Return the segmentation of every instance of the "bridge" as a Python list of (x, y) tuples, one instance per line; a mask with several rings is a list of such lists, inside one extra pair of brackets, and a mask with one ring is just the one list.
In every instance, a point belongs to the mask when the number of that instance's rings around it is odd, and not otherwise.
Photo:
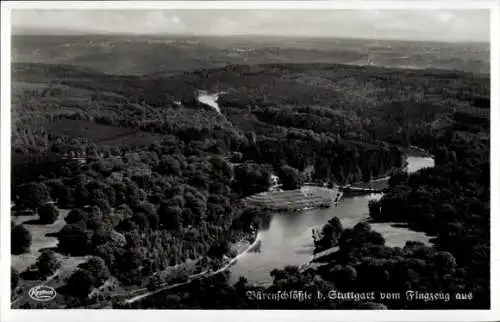
[(350, 186), (344, 186), (339, 189), (345, 193), (353, 192), (351, 193), (383, 193), (385, 189), (375, 188), (371, 188), (359, 187), (348, 185)]

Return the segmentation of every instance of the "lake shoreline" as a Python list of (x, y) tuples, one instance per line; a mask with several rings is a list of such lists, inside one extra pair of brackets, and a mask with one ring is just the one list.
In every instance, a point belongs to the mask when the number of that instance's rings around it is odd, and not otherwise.
[[(281, 269), (287, 265), (302, 267), (307, 267), (314, 255), (313, 253), (314, 247), (311, 235), (311, 229), (320, 229), (333, 217), (338, 217), (341, 221), (343, 228), (351, 228), (358, 223), (368, 221), (373, 230), (379, 232), (385, 238), (387, 247), (404, 247), (407, 241), (415, 241), (430, 245), (432, 236), (404, 227), (397, 226), (393, 223), (375, 223), (369, 222), (368, 204), (370, 200), (379, 200), (384, 193), (366, 193), (362, 195), (353, 196), (347, 195), (343, 197), (336, 207), (332, 207), (325, 209), (313, 209), (302, 212), (278, 213), (273, 213), (269, 226), (261, 230), (262, 248), (260, 253), (241, 256), (237, 263), (231, 267), (231, 283), (235, 283), (240, 276), (244, 276), (250, 284), (255, 285), (272, 282), (272, 278), (268, 275), (272, 269)], [(421, 168), (433, 167), (433, 160), (426, 157), (410, 157), (407, 171), (411, 173)], [(381, 179), (388, 179), (386, 176)]]

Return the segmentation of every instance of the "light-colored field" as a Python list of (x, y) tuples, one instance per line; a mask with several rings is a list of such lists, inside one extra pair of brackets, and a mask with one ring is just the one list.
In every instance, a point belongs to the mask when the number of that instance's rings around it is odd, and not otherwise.
[(56, 233), (60, 231), (65, 224), (64, 218), (68, 214), (69, 210), (60, 209), (58, 219), (52, 224), (47, 225), (37, 224), (32, 224), (29, 222), (35, 222), (39, 219), (37, 215), (22, 216), (11, 216), (16, 224), (24, 224), (25, 228), (29, 230), (32, 236), (32, 242), (30, 252), (23, 254), (11, 256), (11, 265), (19, 271), (21, 272), (36, 262), (37, 257), (40, 255), (40, 251), (46, 248), (53, 248), (57, 246), (58, 242), (57, 238), (52, 236), (47, 236), (47, 234)]
[[(49, 248), (56, 248), (58, 243), (57, 237), (51, 236), (47, 236), (47, 234), (56, 233), (60, 231), (65, 224), (64, 218), (70, 210), (59, 209), (59, 217), (53, 224), (47, 225), (37, 224), (38, 215), (20, 216), (13, 216), (13, 221), (17, 224), (23, 224), (32, 233), (32, 245), (29, 253), (17, 255), (11, 255), (11, 265), (21, 273), (35, 263), (42, 250)], [(58, 287), (77, 269), (79, 265), (87, 261), (90, 256), (83, 256), (73, 257), (60, 254), (56, 252), (56, 256), (60, 261), (61, 265), (57, 271), (45, 281), (21, 280), (17, 295), (11, 303), (12, 307), (18, 307), (23, 303), (33, 301), (29, 299), (27, 290), (33, 286), (40, 285), (48, 285), (54, 287)]]
[(262, 207), (273, 210), (292, 210), (320, 206), (327, 206), (331, 204), (338, 192), (338, 189), (330, 189), (322, 187), (312, 186), (306, 186), (300, 189), (286, 191), (266, 192), (253, 195), (245, 198), (245, 202), (250, 206)]
[[(52, 224), (47, 225), (37, 224), (32, 224), (29, 222), (35, 222), (39, 219), (37, 215), (22, 216), (13, 216), (14, 222), (17, 224), (23, 224), (31, 232), (32, 238), (32, 245), (29, 253), (17, 255), (11, 255), (11, 266), (21, 272), (25, 271), (30, 266), (35, 263), (42, 250), (44, 249), (57, 247), (58, 242), (57, 237), (51, 236), (47, 236), (47, 234), (56, 233), (60, 231), (64, 227), (65, 223), (64, 219), (70, 210), (59, 209), (59, 218)], [(64, 278), (68, 276), (78, 265), (86, 260), (86, 256), (78, 257), (71, 257), (56, 253), (57, 257), (61, 260), (60, 277)]]
[(404, 247), (407, 241), (414, 241), (421, 242), (428, 246), (432, 246), (431, 239), (432, 237), (424, 233), (420, 232), (414, 231), (406, 227), (396, 226), (392, 223), (369, 223), (373, 230), (379, 232), (385, 239), (385, 245), (391, 247)]

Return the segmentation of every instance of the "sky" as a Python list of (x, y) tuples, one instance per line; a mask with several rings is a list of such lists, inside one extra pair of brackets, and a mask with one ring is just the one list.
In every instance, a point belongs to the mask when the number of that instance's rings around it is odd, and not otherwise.
[(36, 29), (37, 33), (116, 33), (149, 34), (154, 33), (208, 35), (250, 35), (336, 37), (444, 41), (489, 41), (489, 30), (490, 22), (488, 10), (344, 10), (147, 10), (27, 10), (15, 9), (11, 15), (13, 33)]

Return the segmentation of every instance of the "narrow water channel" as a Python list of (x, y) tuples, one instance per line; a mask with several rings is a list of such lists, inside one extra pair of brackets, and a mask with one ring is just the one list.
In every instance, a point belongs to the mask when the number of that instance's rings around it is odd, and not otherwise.
[(200, 90), (197, 97), (198, 101), (209, 106), (213, 108), (219, 113), (221, 113), (217, 100), (219, 95), (219, 93), (213, 93), (211, 94), (205, 91)]

